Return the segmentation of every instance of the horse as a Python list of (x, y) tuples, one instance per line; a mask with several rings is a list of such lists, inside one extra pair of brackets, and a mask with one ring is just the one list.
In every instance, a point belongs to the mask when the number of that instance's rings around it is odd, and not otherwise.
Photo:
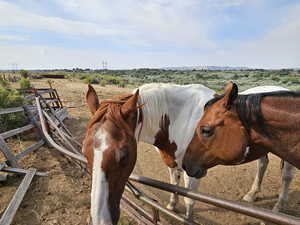
[(120, 215), (120, 211), (119, 207), (122, 194), (129, 176), (133, 169), (136, 161), (137, 153), (137, 144), (135, 136), (135, 131), (138, 120), (138, 115), (139, 107), (137, 106), (138, 98), (138, 90), (136, 93), (119, 97), (118, 99), (99, 102), (96, 92), (90, 84), (86, 97), (87, 103), (92, 116), (88, 124), (86, 137), (84, 138), (82, 152), (86, 156), (88, 163), (88, 170), (92, 177), (91, 204), (91, 212), (89, 224), (96, 225), (116, 225)]
[[(186, 150), (193, 137), (199, 118), (202, 114), (205, 103), (214, 97), (214, 91), (200, 84), (194, 85), (185, 85), (183, 86), (171, 84), (146, 84), (133, 91), (133, 94), (140, 93), (135, 99), (136, 107), (132, 106), (132, 112), (134, 119), (137, 113), (136, 121), (132, 121), (131, 128), (131, 132), (135, 133), (134, 137), (136, 141), (141, 141), (155, 145), (165, 163), (169, 167), (170, 179), (172, 184), (178, 185), (181, 174), (182, 160)], [(93, 168), (93, 139), (101, 124), (101, 118), (98, 116), (104, 117), (104, 112), (109, 113), (109, 110), (103, 111), (102, 107), (94, 90), (90, 85), (87, 94), (87, 101), (91, 112), (94, 114), (91, 120), (87, 136), (85, 140), (84, 150), (89, 156), (90, 169)], [(195, 190), (198, 186), (199, 180), (191, 177), (184, 173), (185, 187)], [(194, 201), (185, 197), (186, 209), (186, 217), (191, 218)], [(171, 194), (170, 201), (166, 208), (173, 210), (177, 203), (179, 197), (175, 194)], [(125, 104), (126, 100), (105, 101), (102, 103), (108, 107), (108, 104), (118, 104), (118, 107), (122, 107), (121, 104)], [(264, 170), (259, 170), (260, 172), (253, 187), (260, 185)], [(123, 192), (127, 176), (122, 176), (123, 182), (120, 184), (119, 193)], [(267, 158), (263, 158), (258, 165), (267, 168)], [(94, 191), (96, 182), (92, 183), (92, 199), (95, 197)], [(263, 87), (269, 90), (273, 90), (278, 89), (278, 87)], [(247, 195), (253, 197), (256, 193), (256, 189)], [(92, 209), (97, 207), (95, 202), (92, 201)], [(107, 118), (113, 121), (114, 117), (111, 115)], [(184, 129), (184, 134), (177, 131)], [(101, 115), (97, 112), (100, 106)], [(113, 176), (113, 172), (105, 176)], [(263, 91), (256, 88), (254, 91)], [(129, 169), (126, 174), (128, 175), (130, 171)], [(111, 185), (109, 187), (113, 187), (117, 185)], [(132, 152), (137, 151), (133, 148)], [(95, 121), (99, 122), (96, 125)], [(118, 145), (113, 146), (118, 147)]]
[[(300, 121), (299, 117), (300, 109), (300, 93), (285, 90), (281, 91), (258, 93), (254, 94), (238, 95), (238, 88), (236, 84), (230, 82), (225, 89), (225, 94), (213, 98), (206, 103), (204, 113), (197, 126), (195, 134), (191, 143), (187, 150), (183, 160), (183, 167), (187, 173), (191, 176), (200, 178), (206, 174), (207, 169), (211, 168), (217, 165), (237, 165), (255, 160), (265, 155), (270, 152), (278, 156), (283, 160), (287, 161), (283, 172), (289, 169), (289, 173), (284, 181), (288, 187), (293, 175), (293, 166), (300, 169), (300, 150), (299, 145), (300, 137), (296, 134), (299, 129)], [(283, 198), (281, 204), (286, 204), (287, 200)], [(283, 191), (280, 195), (287, 195)], [(287, 190), (284, 186), (282, 190)]]

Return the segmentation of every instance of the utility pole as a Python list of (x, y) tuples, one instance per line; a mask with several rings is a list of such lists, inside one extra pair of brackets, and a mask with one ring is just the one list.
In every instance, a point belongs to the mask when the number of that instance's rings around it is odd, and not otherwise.
[(12, 72), (15, 73), (17, 72), (18, 68), (18, 64), (17, 63), (13, 63), (11, 64), (12, 68)]
[(108, 65), (107, 61), (102, 61), (102, 69), (103, 69), (102, 73), (106, 73), (104, 72), (106, 71), (108, 66), (106, 65)]
[(107, 65), (108, 65), (107, 61), (102, 61), (103, 70), (107, 70)]

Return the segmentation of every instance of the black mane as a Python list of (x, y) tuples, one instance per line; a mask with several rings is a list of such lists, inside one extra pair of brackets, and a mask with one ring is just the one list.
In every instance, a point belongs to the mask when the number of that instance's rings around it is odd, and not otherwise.
[[(234, 102), (239, 118), (246, 129), (249, 130), (255, 122), (258, 126), (263, 135), (270, 137), (270, 135), (266, 128), (264, 119), (261, 110), (261, 102), (263, 98), (268, 97), (284, 97), (293, 98), (300, 97), (300, 92), (284, 91), (275, 91), (273, 92), (260, 93), (254, 94), (242, 95), (238, 95)], [(220, 95), (222, 96), (217, 96), (209, 101), (205, 104), (204, 111), (208, 107), (212, 105), (224, 97), (224, 95)]]

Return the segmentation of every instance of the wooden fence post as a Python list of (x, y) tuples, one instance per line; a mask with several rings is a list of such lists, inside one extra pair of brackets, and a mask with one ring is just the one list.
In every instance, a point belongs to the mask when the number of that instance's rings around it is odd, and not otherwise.
[(17, 162), (16, 158), (10, 150), (10, 149), (7, 145), (2, 136), (0, 134), (0, 150), (1, 150), (8, 161), (9, 165), (13, 167), (19, 168), (19, 166)]
[(0, 220), (0, 225), (9, 225), (11, 224), (16, 213), (28, 189), (32, 181), (32, 180), (36, 173), (36, 169), (32, 168), (30, 168), (23, 179), (22, 183), (21, 183), (12, 199), (2, 216)]
[(9, 164), (14, 167), (19, 168), (19, 166), (17, 162), (16, 157), (14, 156), (5, 142), (2, 136), (0, 134), (0, 149), (3, 153), (5, 157), (8, 161)]

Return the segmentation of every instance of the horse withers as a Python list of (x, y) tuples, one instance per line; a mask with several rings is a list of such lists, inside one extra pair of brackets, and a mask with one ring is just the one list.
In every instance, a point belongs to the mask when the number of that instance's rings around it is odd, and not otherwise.
[(115, 225), (118, 221), (120, 213), (119, 205), (127, 180), (133, 169), (136, 161), (137, 149), (137, 145), (135, 137), (135, 129), (137, 124), (138, 110), (137, 104), (138, 98), (138, 91), (134, 94), (128, 95), (115, 100), (99, 102), (97, 95), (93, 88), (90, 84), (86, 97), (87, 103), (92, 115), (89, 121), (87, 129), (87, 133), (83, 143), (83, 148), (82, 150), (88, 161), (88, 169), (92, 176), (91, 206), (90, 225)]

